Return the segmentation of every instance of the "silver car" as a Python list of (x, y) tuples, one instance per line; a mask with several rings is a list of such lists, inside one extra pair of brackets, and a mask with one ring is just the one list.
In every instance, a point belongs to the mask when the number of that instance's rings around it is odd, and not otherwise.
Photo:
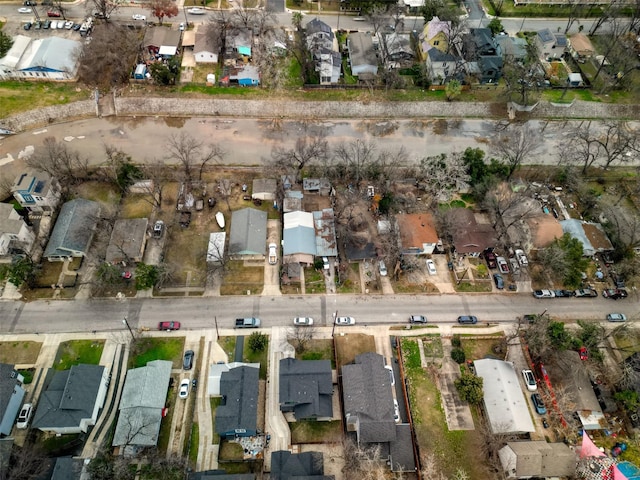
[(297, 326), (312, 326), (314, 322), (312, 317), (295, 317), (293, 321), (294, 325)]

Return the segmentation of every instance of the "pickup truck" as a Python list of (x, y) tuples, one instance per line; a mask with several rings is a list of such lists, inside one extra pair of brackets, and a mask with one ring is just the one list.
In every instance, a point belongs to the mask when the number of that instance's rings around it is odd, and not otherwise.
[(239, 318), (235, 320), (235, 328), (259, 328), (261, 323), (260, 319), (252, 317), (250, 318)]

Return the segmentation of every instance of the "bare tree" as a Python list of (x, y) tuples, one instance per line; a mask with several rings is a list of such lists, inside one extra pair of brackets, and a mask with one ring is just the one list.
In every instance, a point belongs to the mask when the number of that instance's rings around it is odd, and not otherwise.
[(144, 198), (152, 204), (152, 207), (162, 211), (163, 193), (165, 187), (172, 177), (170, 169), (160, 161), (154, 160), (153, 162), (145, 164), (142, 168), (146, 180), (148, 180), (145, 187), (148, 198)]
[(49, 467), (46, 455), (39, 445), (28, 442), (22, 446), (13, 445), (11, 452), (10, 462), (7, 458), (6, 465), (8, 468), (5, 470), (5, 464), (0, 471), (0, 479), (5, 480), (19, 480), (40, 478), (46, 472)]
[(453, 192), (456, 192), (461, 183), (468, 183), (470, 178), (467, 172), (467, 167), (462, 157), (459, 153), (455, 153), (450, 156), (443, 154), (424, 158), (420, 161), (419, 174), (420, 185), (431, 198), (432, 205), (449, 200)]
[(527, 44), (527, 55), (522, 60), (516, 60), (513, 55), (507, 55), (503, 69), (503, 77), (507, 86), (506, 93), (510, 99), (521, 105), (530, 105), (537, 98), (535, 95), (539, 90), (545, 79), (545, 73), (539, 64), (538, 55), (538, 51), (534, 44)]
[[(97, 14), (108, 22), (111, 15), (117, 11), (121, 4), (118, 2), (113, 2), (109, 0), (89, 0), (87, 3), (88, 10), (93, 10)], [(88, 11), (88, 14), (92, 15), (92, 11)]]
[(358, 191), (364, 176), (366, 175), (367, 165), (373, 161), (376, 147), (375, 143), (364, 140), (357, 139), (347, 144), (341, 143), (334, 148), (334, 158), (339, 167), (340, 165), (345, 173), (345, 178), (354, 183)]
[(268, 33), (273, 32), (277, 22), (274, 12), (268, 9), (258, 9), (241, 7), (237, 7), (231, 10), (231, 17), (234, 24), (237, 29), (242, 29), (251, 31), (256, 37), (261, 37)]
[(213, 10), (209, 17), (209, 22), (206, 31), (206, 35), (213, 40), (214, 44), (218, 46), (218, 63), (223, 64), (226, 47), (227, 36), (233, 33), (236, 28), (232, 15), (232, 10)]
[(216, 161), (220, 162), (224, 159), (225, 153), (223, 149), (216, 144), (210, 144), (205, 149), (204, 143), (188, 134), (182, 132), (178, 135), (172, 135), (167, 144), (167, 149), (169, 154), (168, 158), (173, 159), (177, 159), (181, 165), (183, 170), (185, 183), (190, 185), (193, 179), (193, 170), (199, 164), (198, 180), (201, 181), (204, 167), (211, 162)]
[(63, 142), (59, 142), (53, 137), (48, 137), (43, 141), (43, 151), (37, 151), (31, 156), (26, 161), (27, 166), (36, 170), (44, 172), (58, 179), (61, 185), (66, 186), (77, 183), (89, 177), (88, 163), (88, 159), (81, 157), (79, 153), (70, 149), (67, 143)]
[(315, 327), (311, 326), (295, 326), (290, 329), (287, 336), (290, 342), (294, 347), (297, 354), (301, 354), (305, 352), (309, 346), (310, 342), (314, 339), (317, 333)]
[(494, 425), (496, 431), (493, 431), (492, 427), (486, 417), (481, 416), (479, 422), (476, 422), (476, 430), (482, 438), (480, 450), (481, 457), (486, 459), (488, 464), (497, 471), (502, 471), (502, 466), (498, 454), (499, 450), (509, 442), (517, 440), (517, 435), (500, 432), (503, 430), (508, 431), (508, 425), (503, 425), (499, 423)]
[(522, 192), (514, 192), (507, 183), (503, 183), (488, 191), (483, 202), (483, 206), (488, 210), (493, 222), (493, 227), (498, 234), (498, 240), (504, 239), (509, 233), (510, 228), (529, 218), (535, 213), (539, 212), (539, 204), (537, 201), (525, 196)]
[(277, 145), (272, 149), (270, 163), (275, 168), (286, 173), (295, 174), (296, 182), (302, 182), (302, 173), (305, 168), (316, 162), (322, 161), (328, 154), (329, 148), (327, 140), (323, 137), (305, 137), (297, 138), (294, 148), (286, 149)]
[(506, 164), (508, 168), (507, 181), (511, 177), (524, 161), (534, 155), (541, 145), (541, 134), (528, 125), (521, 126), (513, 126), (509, 128), (504, 132), (495, 136), (492, 140), (491, 144), (494, 154), (500, 157)]

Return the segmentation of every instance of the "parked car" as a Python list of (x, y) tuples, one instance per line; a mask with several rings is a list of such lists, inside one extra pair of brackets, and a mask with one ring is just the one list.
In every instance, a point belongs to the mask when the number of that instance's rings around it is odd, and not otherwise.
[(32, 414), (32, 403), (25, 403), (19, 413), (16, 426), (19, 429), (26, 429), (28, 425), (30, 418)]
[(602, 293), (603, 297), (612, 299), (616, 300), (622, 298), (626, 298), (628, 295), (627, 291), (623, 289), (605, 289)]
[(164, 230), (164, 222), (161, 220), (157, 220), (154, 224), (153, 232), (153, 236), (157, 238), (161, 237)]
[(179, 29), (180, 31), (184, 31), (185, 29), (185, 23), (183, 22), (182, 21), (179, 25)]
[(22, 7), (18, 9), (18, 12), (21, 14), (28, 14), (32, 13), (32, 9), (27, 7)]
[(50, 28), (51, 22), (50, 20), (45, 20), (42, 25), (42, 29), (46, 29), (45, 30)]
[(179, 398), (184, 399), (188, 398), (189, 391), (190, 381), (187, 377), (187, 379), (183, 379), (180, 384), (179, 391)]
[(546, 408), (539, 393), (535, 393), (531, 395), (531, 398), (537, 413), (541, 415), (545, 415), (547, 412)]
[(525, 384), (526, 385), (528, 390), (533, 392), (537, 391), (537, 383), (534, 375), (532, 371), (528, 369), (523, 369), (522, 372)]
[(612, 322), (625, 322), (627, 319), (626, 315), (625, 315), (621, 313), (611, 313), (606, 316), (607, 321)]
[(24, 0), (23, 5), (26, 6), (37, 6), (37, 2), (33, 0)]
[(322, 257), (323, 266), (323, 270), (329, 270), (330, 268), (330, 263), (328, 257)]
[(206, 12), (207, 11), (203, 9), (198, 7), (194, 7), (187, 9), (187, 11), (189, 14), (196, 15), (204, 15)]
[(192, 378), (191, 386), (192, 384), (192, 389), (194, 390), (196, 389), (198, 384), (198, 381), (195, 377), (193, 380)]
[(489, 268), (493, 269), (497, 268), (497, 265), (496, 256), (492, 251), (486, 250), (483, 254)]
[(521, 266), (527, 266), (528, 264), (528, 260), (523, 250), (521, 249), (516, 249), (515, 251), (515, 255), (517, 259)]
[(616, 288), (620, 289), (625, 288), (625, 284), (624, 280), (620, 275), (615, 272), (611, 271), (611, 277), (614, 284), (615, 284)]
[(270, 265), (275, 265), (277, 262), (277, 245), (274, 243), (270, 243), (269, 246), (268, 261)]
[(60, 12), (56, 11), (48, 11), (47, 14), (48, 17), (58, 18), (62, 16), (61, 15)]
[(67, 30), (71, 30), (74, 24), (72, 21), (66, 21), (64, 24), (64, 28)]
[(554, 298), (555, 296), (555, 292), (551, 290), (544, 289), (542, 290), (536, 290), (533, 292), (533, 296), (538, 299), (545, 298)]
[(555, 297), (561, 298), (565, 298), (574, 297), (575, 295), (575, 291), (571, 290), (564, 290), (560, 289), (562, 290), (554, 290)]
[(387, 276), (387, 269), (384, 260), (379, 260), (378, 266), (380, 275), (383, 276)]
[(416, 323), (427, 323), (427, 319), (426, 316), (420, 315), (411, 315), (409, 318), (409, 322), (413, 324)]
[(312, 326), (314, 322), (312, 317), (295, 317), (293, 321), (294, 325), (297, 326)]
[(577, 297), (581, 297), (594, 298), (598, 296), (597, 291), (593, 289), (589, 288), (584, 288), (586, 289), (579, 289), (575, 290), (575, 296)]
[(391, 386), (394, 386), (395, 384), (395, 378), (393, 370), (393, 367), (390, 365), (385, 365), (384, 368), (389, 371)]
[(394, 420), (396, 423), (400, 423), (400, 418), (399, 407), (398, 403), (396, 399), (393, 400), (394, 404)]
[(146, 21), (146, 16), (141, 14), (133, 14), (132, 17), (133, 20)]
[(337, 325), (345, 325), (343, 326), (351, 325), (355, 325), (356, 322), (354, 317), (337, 317), (335, 321), (336, 326)]
[(585, 346), (581, 346), (583, 347), (580, 347), (579, 352), (578, 351), (581, 360), (584, 361), (588, 360), (588, 352), (586, 347)]
[(67, 23), (63, 20), (61, 20), (57, 22), (57, 28), (60, 29), (64, 29), (65, 27), (65, 23)]
[(476, 324), (478, 320), (476, 316), (468, 316), (464, 315), (466, 316), (459, 316), (457, 319), (458, 323), (463, 324)]
[(428, 270), (429, 275), (435, 275), (438, 273), (437, 272), (434, 260), (428, 259), (426, 261), (427, 272)]
[(26, 30), (30, 30), (32, 26), (32, 23), (31, 22), (27, 22), (23, 25), (23, 29)]
[(167, 321), (163, 322), (159, 322), (158, 326), (158, 330), (163, 331), (163, 330), (168, 331), (170, 331), (179, 330), (181, 326), (180, 322), (174, 321)]
[(546, 428), (544, 429), (549, 428), (549, 424), (547, 420), (545, 419), (547, 418), (543, 418), (542, 421), (543, 427)]
[(509, 273), (509, 269), (508, 264), (504, 257), (499, 256), (495, 258), (499, 269), (501, 273), (507, 274)]
[(192, 369), (194, 356), (195, 355), (193, 350), (187, 350), (184, 355), (183, 362), (183, 369), (186, 370), (190, 370)]
[(503, 277), (499, 274), (495, 273), (497, 274), (493, 274), (493, 279), (497, 289), (504, 289), (504, 282)]

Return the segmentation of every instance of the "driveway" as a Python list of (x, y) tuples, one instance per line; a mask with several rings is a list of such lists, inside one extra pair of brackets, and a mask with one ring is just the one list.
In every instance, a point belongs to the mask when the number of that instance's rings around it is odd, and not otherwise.
[[(262, 295), (273, 296), (277, 296), (281, 295), (280, 286), (280, 276), (279, 276), (281, 260), (281, 249), (277, 247), (278, 260), (275, 265), (270, 265), (268, 261), (268, 255), (265, 259), (264, 276), (264, 286)], [(280, 245), (280, 222), (276, 219), (268, 220), (267, 231), (267, 244), (274, 243), (278, 246)]]

